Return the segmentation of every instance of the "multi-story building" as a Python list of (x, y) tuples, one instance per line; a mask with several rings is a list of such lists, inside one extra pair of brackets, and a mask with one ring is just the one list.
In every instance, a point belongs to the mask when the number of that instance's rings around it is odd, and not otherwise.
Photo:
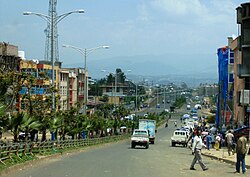
[(118, 104), (122, 101), (122, 98), (128, 95), (136, 94), (135, 93), (136, 85), (129, 81), (124, 82), (126, 83), (118, 83), (115, 85), (116, 84), (102, 85), (101, 87), (103, 95), (107, 95), (109, 98), (109, 103)]
[(241, 53), (239, 50), (239, 38), (236, 38), (236, 39), (232, 41), (231, 46), (230, 46), (234, 53), (234, 88), (233, 101), (234, 99), (233, 106), (234, 106), (233, 108), (234, 116), (233, 114), (234, 119), (234, 123), (235, 122), (237, 126), (242, 126), (244, 122), (245, 116), (245, 109), (244, 104), (240, 103), (241, 90), (242, 91), (244, 90), (245, 82), (243, 78), (239, 76), (240, 71), (239, 70), (239, 66), (242, 62)]
[(201, 95), (207, 97), (209, 97), (214, 96), (218, 94), (218, 85), (216, 84), (201, 84), (198, 89), (198, 93), (201, 97)]
[(59, 85), (60, 97), (60, 105), (59, 109), (62, 110), (68, 110), (70, 105), (69, 104), (69, 85), (70, 77), (70, 73), (68, 69), (60, 69), (60, 75), (59, 79), (60, 79)]
[[(21, 98), (23, 97), (20, 96), (27, 94), (35, 95), (38, 94), (44, 94), (44, 90), (38, 86), (41, 84), (35, 85), (31, 85), (33, 86), (28, 85), (28, 83), (24, 82), (22, 86), (22, 88), (20, 92), (19, 93), (16, 104), (16, 107), (18, 111), (26, 110), (27, 108), (27, 100)], [(38, 76), (37, 63), (36, 63), (32, 60), (21, 60), (20, 62), (19, 69), (20, 67), (20, 72), (22, 72), (35, 77), (36, 79)]]
[[(238, 7), (236, 8), (237, 12), (237, 23), (239, 27), (240, 31), (240, 34), (234, 44), (234, 54), (237, 56), (235, 64), (237, 64), (236, 72), (234, 73), (237, 73), (237, 82), (239, 83), (234, 82), (235, 88), (235, 96), (238, 98), (236, 104), (235, 117), (238, 126), (249, 125), (250, 123), (250, 106), (249, 108), (250, 100), (250, 62), (249, 63), (250, 55), (250, 37), (249, 33), (250, 19), (250, 14), (248, 13), (250, 10), (250, 4), (248, 1), (247, 3), (243, 3)], [(236, 106), (241, 106), (241, 109), (240, 107)]]
[[(33, 85), (28, 85), (24, 84), (20, 92), (19, 91), (20, 95), (24, 95), (24, 94), (28, 93), (35, 96), (40, 95), (44, 95), (44, 97), (50, 95), (51, 95), (50, 87), (51, 87), (52, 70), (52, 66), (47, 61), (29, 60), (21, 60), (20, 63), (19, 68), (20, 66), (20, 71), (29, 74), (33, 76), (37, 79), (37, 83)], [(25, 110), (26, 108), (26, 101), (19, 98), (19, 100), (17, 103), (17, 107), (19, 111), (21, 110)], [(59, 77), (59, 66), (54, 66), (55, 72), (55, 88), (58, 89)], [(60, 108), (59, 107), (59, 100), (56, 99), (56, 104), (57, 102), (56, 109)], [(58, 98), (58, 94), (56, 94), (56, 98)], [(46, 79), (49, 78), (51, 79)]]
[[(0, 43), (0, 68), (1, 72), (15, 71), (19, 71), (19, 66), (20, 58), (18, 55), (18, 47), (7, 43), (1, 42)], [(8, 96), (5, 101), (9, 104), (10, 103), (14, 103), (8, 108), (12, 109), (15, 109), (15, 106), (16, 102), (12, 102), (12, 97), (10, 96)]]
[[(27, 60), (23, 57), (21, 59), (18, 55), (18, 47), (16, 46), (5, 43), (0, 43), (0, 66), (1, 70), (14, 70), (24, 72), (30, 74), (36, 78), (37, 78), (37, 84), (30, 86), (30, 90), (24, 85), (19, 93), (20, 95), (17, 99), (15, 104), (18, 110), (26, 109), (26, 101), (21, 99), (21, 95), (23, 95), (29, 92), (32, 95), (46, 95), (51, 94), (51, 90), (50, 92), (52, 81), (52, 66), (50, 61)], [(81, 107), (83, 106), (84, 98), (84, 82), (86, 77), (88, 84), (88, 72), (86, 72), (86, 76), (83, 68), (62, 68), (62, 63), (56, 61), (54, 67), (55, 72), (54, 81), (54, 86), (58, 93), (55, 96), (56, 109), (65, 110), (75, 107), (77, 103), (81, 103)], [(47, 78), (50, 78), (46, 79), (41, 77), (41, 73)], [(86, 96), (88, 99), (88, 88)]]
[(78, 99), (77, 94), (77, 89), (78, 91), (77, 86), (78, 86), (77, 81), (77, 76), (75, 72), (71, 70), (69, 70), (69, 86), (68, 84), (69, 88), (69, 106), (70, 108), (75, 106), (77, 102)]
[[(86, 82), (88, 85), (88, 72), (86, 72), (86, 78), (85, 75), (85, 73), (83, 68), (66, 68), (69, 70), (70, 76), (69, 78), (70, 82), (69, 87), (70, 107), (74, 107), (77, 102), (80, 103), (80, 107), (82, 108), (84, 101), (84, 88), (85, 78), (87, 79), (87, 82)], [(87, 88), (86, 95), (88, 101), (88, 86)], [(75, 95), (77, 99), (75, 101)]]
[(18, 55), (18, 47), (13, 45), (11, 45), (7, 43), (0, 43), (0, 68), (3, 70), (19, 70), (18, 65), (20, 59)]

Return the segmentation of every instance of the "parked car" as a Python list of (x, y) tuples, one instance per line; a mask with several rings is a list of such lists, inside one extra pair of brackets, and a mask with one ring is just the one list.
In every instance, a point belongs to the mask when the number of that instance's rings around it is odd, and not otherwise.
[(249, 141), (249, 133), (250, 129), (249, 126), (245, 126), (247, 127), (244, 127), (236, 129), (232, 132), (235, 132), (233, 133), (236, 140), (240, 137), (244, 135), (245, 137), (246, 135), (246, 137)]
[(147, 150), (149, 147), (149, 135), (147, 130), (145, 130), (135, 129), (133, 132), (133, 134), (131, 138), (131, 148), (135, 148), (137, 145), (142, 146), (144, 146)]

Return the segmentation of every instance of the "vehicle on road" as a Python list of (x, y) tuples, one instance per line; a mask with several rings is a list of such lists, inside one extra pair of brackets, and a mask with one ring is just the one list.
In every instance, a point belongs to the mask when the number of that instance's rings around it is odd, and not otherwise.
[(202, 108), (201, 104), (197, 104), (193, 107), (196, 109), (197, 109), (197, 110)]
[(139, 128), (140, 130), (144, 130), (148, 131), (149, 137), (149, 139), (150, 143), (154, 144), (155, 142), (156, 125), (156, 121), (155, 120), (145, 119), (139, 119)]
[(133, 134), (131, 138), (131, 148), (135, 148), (137, 145), (142, 146), (144, 146), (147, 150), (149, 147), (149, 135), (147, 130), (135, 129), (133, 132)]
[(191, 113), (198, 113), (197, 109), (196, 108), (192, 108)]
[(172, 137), (171, 138), (171, 146), (173, 147), (177, 144), (183, 145), (185, 147), (187, 146), (188, 132), (184, 130), (175, 130), (173, 133)]

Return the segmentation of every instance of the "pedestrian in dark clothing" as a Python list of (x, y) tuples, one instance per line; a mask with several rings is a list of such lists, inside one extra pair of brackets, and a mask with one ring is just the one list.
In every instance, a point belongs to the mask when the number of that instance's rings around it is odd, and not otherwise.
[(240, 173), (240, 162), (242, 166), (242, 173), (244, 174), (246, 171), (245, 160), (245, 156), (247, 152), (247, 146), (246, 148), (247, 140), (245, 136), (241, 136), (237, 141), (236, 148), (237, 157), (236, 168), (236, 173)]
[(210, 150), (211, 146), (212, 138), (209, 132), (208, 135), (206, 137), (206, 145), (208, 150)]

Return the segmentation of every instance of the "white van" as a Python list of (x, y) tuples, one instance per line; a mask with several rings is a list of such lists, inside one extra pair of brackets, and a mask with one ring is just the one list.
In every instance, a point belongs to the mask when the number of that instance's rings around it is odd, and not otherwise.
[(176, 144), (180, 144), (184, 146), (185, 147), (187, 146), (188, 132), (184, 130), (175, 130), (171, 138), (171, 146), (173, 146), (173, 148)]

